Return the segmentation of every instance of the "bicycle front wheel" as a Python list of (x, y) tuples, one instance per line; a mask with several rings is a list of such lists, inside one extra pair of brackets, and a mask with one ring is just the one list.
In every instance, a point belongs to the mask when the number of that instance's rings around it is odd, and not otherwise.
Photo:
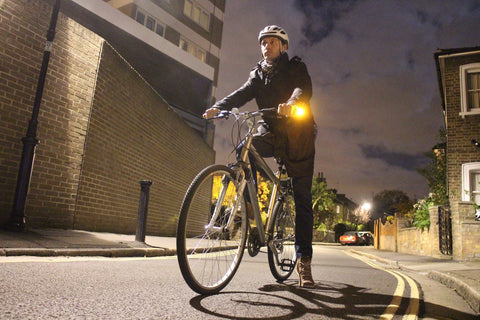
[(269, 242), (268, 247), (268, 261), (272, 275), (279, 281), (285, 281), (292, 273), (296, 263), (295, 240), (295, 212), (292, 197), (289, 196), (275, 203), (273, 214), (273, 231), (272, 238)]
[(243, 194), (239, 194), (233, 171), (225, 165), (212, 165), (200, 172), (190, 186), (185, 196), (181, 207), (177, 229), (177, 256), (182, 275), (189, 286), (198, 293), (207, 295), (217, 293), (230, 282), (237, 270), (243, 256), (247, 235), (247, 222)]

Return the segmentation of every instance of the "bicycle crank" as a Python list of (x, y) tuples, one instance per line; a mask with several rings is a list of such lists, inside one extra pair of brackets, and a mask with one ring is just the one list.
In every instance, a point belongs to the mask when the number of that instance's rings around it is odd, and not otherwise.
[(262, 245), (260, 241), (259, 233), (257, 228), (256, 227), (254, 228), (250, 228), (250, 229), (247, 246), (248, 252), (251, 257), (255, 257), (259, 252)]

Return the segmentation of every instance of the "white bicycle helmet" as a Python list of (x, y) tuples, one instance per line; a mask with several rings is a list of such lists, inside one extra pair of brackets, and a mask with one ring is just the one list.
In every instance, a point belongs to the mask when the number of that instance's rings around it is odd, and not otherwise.
[(258, 40), (260, 44), (262, 40), (262, 39), (266, 37), (275, 37), (279, 38), (282, 42), (286, 44), (288, 49), (289, 40), (288, 35), (284, 29), (276, 25), (269, 25), (271, 26), (267, 26), (262, 30), (261, 30), (258, 36)]

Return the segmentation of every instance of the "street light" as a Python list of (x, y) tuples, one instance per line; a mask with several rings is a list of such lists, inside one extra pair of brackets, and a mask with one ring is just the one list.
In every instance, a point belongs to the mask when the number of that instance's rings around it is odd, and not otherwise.
[(367, 202), (364, 202), (361, 207), (362, 210), (366, 211), (370, 211), (371, 207), (371, 203)]

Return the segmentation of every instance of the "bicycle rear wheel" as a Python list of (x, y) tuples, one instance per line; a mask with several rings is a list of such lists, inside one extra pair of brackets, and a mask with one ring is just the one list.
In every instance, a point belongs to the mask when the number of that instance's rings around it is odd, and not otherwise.
[(247, 235), (247, 222), (243, 194), (239, 195), (233, 171), (225, 165), (212, 165), (201, 171), (193, 181), (185, 196), (181, 207), (177, 229), (177, 256), (182, 275), (189, 286), (198, 293), (207, 295), (217, 293), (230, 282), (237, 270), (243, 256)]
[(276, 202), (273, 214), (273, 235), (271, 240), (268, 245), (268, 261), (272, 275), (279, 281), (285, 281), (292, 273), (296, 263), (295, 240), (295, 214), (292, 197), (290, 196)]

